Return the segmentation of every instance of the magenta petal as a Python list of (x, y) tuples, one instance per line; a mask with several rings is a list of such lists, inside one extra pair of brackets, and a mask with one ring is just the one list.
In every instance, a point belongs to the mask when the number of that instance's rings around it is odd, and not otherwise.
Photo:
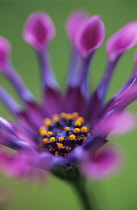
[(88, 103), (86, 98), (85, 95), (83, 95), (80, 87), (78, 86), (79, 87), (70, 88), (72, 87), (68, 88), (68, 89), (64, 97), (64, 104), (63, 111), (67, 112), (68, 113), (78, 112), (80, 116), (83, 116), (84, 117), (86, 113), (87, 103)]
[(76, 38), (79, 31), (82, 26), (88, 18), (88, 14), (86, 12), (79, 10), (78, 11), (74, 11), (68, 18), (66, 24), (66, 29), (68, 36), (73, 44), (75, 45)]
[(52, 21), (48, 15), (44, 13), (37, 12), (30, 15), (25, 25), (24, 32), (23, 31), (23, 36), (26, 42), (27, 42), (31, 45), (38, 50), (42, 50), (49, 41), (52, 40), (55, 35), (55, 30), (54, 25)]
[(37, 132), (32, 121), (31, 120), (28, 116), (26, 110), (24, 110), (18, 113), (18, 120), (21, 126), (29, 132), (30, 134), (35, 136), (37, 133)]
[(7, 132), (8, 132), (13, 135), (16, 135), (15, 131), (12, 126), (10, 122), (5, 119), (1, 117), (0, 118), (0, 129), (2, 129), (6, 131)]
[(35, 158), (33, 161), (33, 159), (22, 154), (8, 154), (7, 152), (3, 151), (1, 151), (0, 154), (0, 170), (7, 174), (7, 175), (20, 178), (41, 178), (43, 173), (40, 169), (34, 168), (32, 167), (35, 161)]
[(25, 158), (15, 155), (12, 155), (5, 152), (1, 152), (0, 155), (0, 169), (5, 173), (8, 175), (18, 177), (22, 177), (26, 176), (27, 170), (27, 168), (28, 166), (26, 161)]
[(42, 152), (38, 154), (37, 159), (34, 166), (41, 169), (47, 170), (51, 168), (55, 158), (59, 158), (60, 157), (56, 157), (52, 155), (53, 154), (46, 152), (48, 153), (44, 152)]
[[(118, 135), (126, 133), (131, 131), (136, 127), (137, 121), (135, 115), (129, 112), (125, 112), (121, 114), (122, 115), (117, 118), (120, 118), (120, 122), (117, 123), (116, 127), (112, 130), (111, 135)], [(113, 119), (117, 121), (118, 119)]]
[(132, 47), (137, 44), (137, 21), (134, 21), (129, 23), (123, 27), (110, 38), (107, 42), (106, 46), (109, 56), (114, 57), (119, 55), (123, 53), (127, 50), (131, 48)]
[(26, 113), (28, 117), (28, 119), (32, 119), (29, 121), (33, 123), (30, 123), (36, 127), (34, 128), (38, 128), (42, 125), (43, 121), (43, 117), (42, 108), (41, 109), (40, 105), (33, 101), (31, 101), (27, 103)]
[[(11, 50), (11, 46), (8, 40), (7, 41), (4, 37), (0, 36), (0, 68), (4, 68), (5, 66), (8, 62), (10, 55)], [(3, 71), (3, 69), (0, 69), (0, 71)]]
[(77, 37), (77, 41), (76, 45), (81, 55), (85, 57), (90, 54), (90, 53), (101, 45), (104, 39), (105, 31), (104, 25), (102, 21), (98, 15), (97, 15), (88, 19), (79, 32), (78, 36)]
[(31, 146), (34, 148), (38, 147), (37, 146), (37, 143), (36, 145), (34, 138), (35, 140), (34, 136), (31, 135), (29, 131), (27, 132), (28, 131), (21, 126), (14, 122), (10, 122), (11, 125), (14, 130), (14, 133), (15, 131), (17, 138), (18, 136), (20, 140), (21, 139), (25, 140), (25, 142), (26, 142)]
[(110, 109), (114, 108), (120, 109), (124, 109), (130, 104), (134, 101), (137, 100), (137, 87), (136, 83), (137, 81), (137, 77), (135, 77), (131, 83), (121, 94), (117, 96), (113, 104), (112, 108), (110, 106)]
[(122, 156), (121, 151), (119, 148), (112, 146), (106, 147), (108, 146), (106, 146), (96, 152), (94, 156), (90, 157), (91, 156), (87, 157), (87, 159), (83, 164), (81, 168), (82, 173), (86, 176), (93, 179), (103, 179), (113, 175), (114, 174), (119, 170), (121, 166), (123, 161), (122, 160)]
[(94, 133), (96, 133), (96, 135), (107, 136), (109, 134), (114, 135), (118, 134), (117, 135), (123, 134), (130, 131), (134, 128), (135, 128), (136, 122), (135, 116), (132, 114), (128, 112), (124, 111), (125, 112), (115, 112), (105, 117), (99, 121), (96, 125), (94, 129)]
[(45, 93), (44, 91), (42, 102), (43, 100), (43, 111), (45, 111), (45, 115), (49, 116), (47, 117), (52, 117), (54, 113), (55, 114), (60, 114), (62, 110), (62, 92), (61, 94), (60, 90), (51, 88), (49, 87), (48, 86), (45, 90)]

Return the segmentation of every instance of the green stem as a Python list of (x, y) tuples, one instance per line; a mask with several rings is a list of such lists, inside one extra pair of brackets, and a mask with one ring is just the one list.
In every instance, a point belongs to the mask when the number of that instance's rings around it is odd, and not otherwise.
[(80, 200), (83, 207), (83, 210), (93, 210), (93, 206), (91, 206), (91, 203), (88, 197), (85, 186), (85, 180), (83, 179), (81, 180), (76, 180), (78, 181), (74, 180), (76, 181), (71, 183), (71, 184), (73, 187), (73, 188), (77, 194), (79, 198), (79, 200)]
[(70, 185), (71, 183), (71, 185), (79, 197), (80, 200), (83, 207), (83, 210), (92, 210), (96, 209), (93, 202), (92, 200), (92, 206), (90, 201), (90, 199), (89, 201), (88, 195), (86, 191), (85, 181), (86, 181), (85, 177), (81, 176), (81, 175), (78, 168), (76, 167), (75, 167), (68, 170), (53, 171), (54, 175), (65, 181), (67, 181)]

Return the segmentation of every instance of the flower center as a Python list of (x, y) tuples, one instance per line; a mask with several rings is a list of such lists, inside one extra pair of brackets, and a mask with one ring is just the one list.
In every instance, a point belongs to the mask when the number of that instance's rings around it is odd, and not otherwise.
[(91, 135), (91, 131), (88, 125), (85, 123), (83, 118), (79, 116), (77, 112), (72, 113), (74, 114), (61, 113), (60, 115), (54, 115), (52, 119), (48, 118), (47, 117), (44, 121), (44, 126), (40, 127), (39, 131), (40, 133), (39, 143), (41, 148), (46, 151), (48, 151), (54, 155), (58, 156), (67, 157), (68, 153), (76, 147), (82, 145), (85, 140), (86, 140), (87, 136)]

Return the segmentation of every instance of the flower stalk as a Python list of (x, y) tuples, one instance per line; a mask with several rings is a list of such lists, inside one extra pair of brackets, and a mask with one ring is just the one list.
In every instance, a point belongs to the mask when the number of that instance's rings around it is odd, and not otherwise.
[[(62, 170), (64, 171), (56, 170), (52, 171), (54, 174), (56, 176), (62, 180), (66, 181), (74, 190), (78, 197), (80, 201), (83, 208), (81, 209), (86, 210), (94, 210), (94, 206), (93, 203), (91, 203), (86, 190), (86, 177), (82, 175), (81, 174), (78, 168), (79, 167), (74, 167), (67, 170)], [(95, 200), (94, 198), (94, 202), (95, 204)]]
[(77, 181), (71, 183), (71, 184), (73, 187), (73, 188), (78, 196), (80, 201), (81, 201), (82, 207), (83, 205), (83, 210), (93, 210), (94, 208), (90, 201), (88, 197), (88, 195), (86, 191), (85, 181), (86, 181), (84, 177), (79, 177), (81, 178), (77, 179)]

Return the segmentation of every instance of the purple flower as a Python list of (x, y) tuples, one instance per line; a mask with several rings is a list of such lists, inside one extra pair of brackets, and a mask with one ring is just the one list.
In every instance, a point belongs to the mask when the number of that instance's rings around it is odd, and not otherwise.
[[(69, 176), (69, 172), (76, 168), (84, 175), (95, 179), (103, 178), (111, 174), (118, 169), (121, 162), (121, 153), (119, 149), (111, 145), (107, 147), (104, 144), (108, 142), (107, 138), (109, 134), (123, 133), (132, 129), (135, 124), (135, 117), (124, 109), (137, 98), (137, 78), (136, 74), (137, 64), (137, 57), (135, 53), (135, 68), (129, 79), (113, 97), (106, 104), (104, 101), (112, 75), (121, 55), (127, 50), (137, 44), (137, 22), (132, 22), (125, 26), (107, 41), (108, 62), (108, 66), (104, 75), (100, 83), (92, 95), (90, 96), (88, 90), (88, 79), (89, 67), (96, 50), (103, 42), (105, 33), (104, 24), (98, 15), (90, 17), (84, 11), (76, 11), (67, 19), (66, 30), (72, 46), (72, 58), (67, 83), (66, 92), (62, 93), (53, 74), (48, 57), (48, 45), (55, 35), (55, 30), (54, 25), (48, 15), (40, 12), (32, 14), (28, 19), (24, 27), (23, 36), (26, 42), (32, 45), (37, 55), (41, 71), (42, 91), (42, 99), (40, 104), (37, 103), (35, 98), (32, 94), (26, 87), (14, 68), (10, 59), (11, 48), (9, 42), (4, 38), (0, 36), (0, 71), (8, 78), (15, 88), (26, 108), (24, 108), (14, 101), (14, 99), (0, 86), (0, 98), (3, 102), (16, 118), (17, 122), (11, 122), (0, 116), (0, 142), (1, 146), (0, 155), (0, 168), (7, 173), (19, 177), (39, 177), (43, 178), (44, 171), (50, 171), (59, 176), (64, 178)], [(17, 152), (15, 153), (5, 149), (8, 147)]]

